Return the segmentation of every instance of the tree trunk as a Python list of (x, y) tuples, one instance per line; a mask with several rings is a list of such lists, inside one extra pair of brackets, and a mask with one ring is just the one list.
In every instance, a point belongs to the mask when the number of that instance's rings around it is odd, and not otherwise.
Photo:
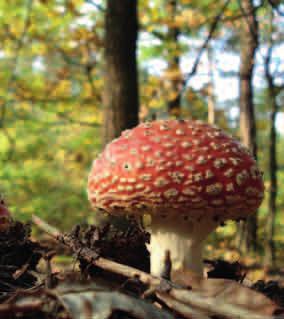
[(214, 85), (214, 76), (213, 71), (214, 67), (213, 62), (213, 57), (212, 50), (209, 45), (207, 49), (208, 64), (209, 68), (209, 73), (210, 81), (208, 85), (208, 123), (211, 124), (215, 124), (216, 119), (215, 118), (215, 104)]
[(181, 97), (182, 75), (180, 68), (180, 63), (179, 40), (180, 30), (178, 26), (175, 25), (175, 19), (177, 11), (178, 0), (169, 0), (167, 6), (167, 10), (171, 20), (174, 24), (169, 26), (167, 37), (169, 44), (168, 68), (167, 70), (169, 74), (170, 86), (169, 91), (170, 95), (167, 103), (168, 107), (168, 111), (169, 115), (177, 117), (177, 118), (181, 116)]
[[(240, 38), (241, 51), (240, 72), (240, 130), (242, 141), (250, 150), (256, 160), (257, 158), (257, 151), (256, 128), (253, 98), (253, 87), (252, 80), (255, 61), (255, 53), (258, 46), (258, 25), (253, 4), (253, 0), (241, 0), (240, 5), (244, 17), (242, 23)], [(248, 220), (241, 226), (240, 233), (241, 243), (240, 248), (246, 252), (250, 250), (256, 250), (257, 242), (257, 214), (248, 218)]]
[[(136, 45), (138, 33), (137, 0), (107, 0), (105, 20), (105, 74), (104, 78), (105, 84), (103, 102), (104, 102), (103, 123), (103, 144), (106, 144), (120, 135), (123, 130), (131, 128), (138, 124), (139, 103), (138, 82), (136, 51)], [(102, 225), (106, 223), (111, 223), (120, 229), (128, 228), (129, 223), (125, 218), (96, 213), (94, 224), (98, 225)]]
[(277, 187), (277, 173), (276, 140), (276, 131), (275, 122), (278, 110), (276, 99), (274, 92), (274, 86), (269, 87), (269, 98), (272, 108), (270, 117), (269, 150), (269, 164), (270, 184), (269, 191), (268, 208), (267, 231), (267, 237), (268, 243), (266, 251), (266, 262), (272, 266), (275, 266), (275, 247), (274, 243), (275, 225), (276, 209)]
[[(275, 227), (276, 207), (277, 191), (277, 151), (276, 146), (277, 138), (276, 127), (275, 123), (277, 115), (279, 108), (276, 97), (276, 89), (273, 78), (271, 74), (270, 69), (271, 58), (273, 47), (272, 39), (271, 39), (270, 44), (266, 58), (265, 65), (265, 73), (266, 79), (268, 86), (268, 102), (271, 106), (270, 121), (269, 146), (269, 166), (270, 182), (268, 202), (267, 234), (267, 238), (265, 259), (265, 263), (270, 266), (275, 267), (276, 256), (275, 255), (275, 245), (274, 241)], [(271, 15), (271, 32), (270, 37), (272, 38), (272, 31), (273, 25), (272, 26), (273, 12)]]
[(104, 103), (103, 134), (103, 141), (106, 143), (120, 135), (121, 131), (138, 125), (138, 112), (139, 108), (138, 85), (137, 64), (136, 55), (136, 45), (138, 30), (137, 5), (137, 0), (107, 0), (106, 14), (105, 19), (105, 80)]

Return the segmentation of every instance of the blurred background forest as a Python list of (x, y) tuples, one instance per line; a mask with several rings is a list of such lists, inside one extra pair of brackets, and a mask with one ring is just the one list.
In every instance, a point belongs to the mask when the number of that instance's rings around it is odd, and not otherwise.
[(270, 266), (284, 259), (281, 249), (284, 245), (284, 7), (280, 0), (217, 0), (106, 0), (11, 0), (0, 2), (0, 190), (16, 218), (28, 221), (34, 212), (62, 229), (67, 229), (76, 223), (95, 218), (86, 197), (86, 182), (91, 163), (106, 142), (119, 135), (121, 130), (135, 126), (138, 122), (158, 118), (192, 118), (210, 122), (232, 133), (251, 149), (264, 173), (266, 196), (257, 217), (240, 226), (230, 223), (211, 238), (208, 249), (229, 258), (238, 256), (238, 250), (231, 249), (227, 256), (224, 247), (234, 247), (252, 251), (253, 261), (264, 261)]

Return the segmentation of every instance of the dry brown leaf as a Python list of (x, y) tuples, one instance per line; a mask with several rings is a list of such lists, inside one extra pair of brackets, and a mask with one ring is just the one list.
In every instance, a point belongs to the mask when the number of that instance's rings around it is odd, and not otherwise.
[(216, 302), (221, 300), (225, 303), (240, 307), (260, 315), (272, 316), (275, 311), (278, 308), (276, 304), (264, 295), (234, 281), (227, 279), (207, 278), (209, 279), (202, 278), (195, 275), (189, 271), (179, 271), (172, 274), (172, 279), (175, 283), (189, 287), (194, 291), (206, 298), (216, 298)]
[(101, 319), (108, 319), (116, 311), (122, 311), (130, 315), (135, 318), (140, 319), (148, 318), (149, 319), (174, 319), (174, 315), (163, 309), (159, 309), (151, 303), (144, 300), (138, 299), (116, 291), (84, 291), (82, 292), (79, 291), (62, 294), (64, 295), (59, 295), (59, 298), (70, 315), (72, 319), (94, 318)]

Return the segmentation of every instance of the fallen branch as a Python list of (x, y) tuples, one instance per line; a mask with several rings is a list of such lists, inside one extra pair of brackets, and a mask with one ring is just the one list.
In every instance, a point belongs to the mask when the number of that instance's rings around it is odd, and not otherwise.
[(41, 311), (44, 304), (45, 303), (41, 300), (26, 300), (28, 301), (24, 301), (21, 303), (8, 303), (0, 304), (0, 314), (1, 318), (4, 318), (3, 315), (19, 314), (28, 313), (37, 311)]
[(137, 269), (124, 265), (118, 263), (99, 256), (97, 253), (86, 247), (82, 247), (82, 243), (69, 235), (62, 234), (55, 228), (51, 226), (37, 216), (33, 216), (33, 222), (41, 229), (53, 237), (59, 242), (67, 246), (80, 257), (99, 268), (121, 275), (127, 278), (138, 279), (144, 284), (148, 285), (153, 291), (158, 299), (163, 302), (176, 312), (181, 314), (186, 318), (196, 318), (209, 319), (209, 315), (217, 315), (226, 317), (232, 319), (272, 319), (272, 317), (253, 313), (253, 312), (238, 306), (232, 304), (221, 302), (214, 297), (207, 297), (195, 291), (186, 289), (162, 278), (153, 276)]

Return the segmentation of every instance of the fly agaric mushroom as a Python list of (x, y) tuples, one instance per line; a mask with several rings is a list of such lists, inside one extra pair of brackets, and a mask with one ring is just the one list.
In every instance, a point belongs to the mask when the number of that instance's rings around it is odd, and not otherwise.
[(0, 201), (0, 231), (3, 231), (7, 229), (8, 228), (11, 221), (11, 215), (9, 211), (5, 205), (4, 201), (1, 198)]
[(262, 175), (249, 151), (236, 140), (229, 136), (219, 129), (199, 121), (185, 120), (160, 120), (148, 123), (143, 123), (132, 129), (124, 131), (121, 136), (108, 144), (102, 154), (94, 161), (88, 181), (88, 197), (93, 207), (102, 209), (111, 214), (116, 215), (127, 214), (135, 216), (141, 216), (146, 213), (151, 215), (151, 224), (149, 228), (151, 235), (151, 240), (148, 246), (151, 256), (151, 273), (155, 275), (162, 275), (165, 257), (170, 254), (172, 270), (188, 268), (202, 275), (202, 251), (203, 243), (209, 233), (226, 220), (245, 218), (249, 215), (254, 213), (261, 204), (264, 194)]

